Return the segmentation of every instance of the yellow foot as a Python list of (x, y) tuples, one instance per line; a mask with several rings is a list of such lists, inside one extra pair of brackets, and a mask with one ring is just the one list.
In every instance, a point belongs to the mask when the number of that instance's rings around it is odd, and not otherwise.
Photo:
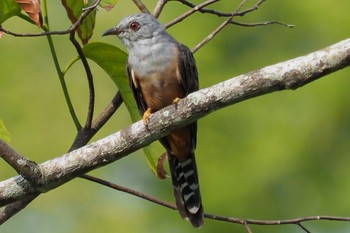
[(173, 100), (173, 104), (177, 104), (181, 99), (177, 97)]
[(152, 113), (151, 112), (151, 108), (149, 108), (144, 112), (143, 117), (143, 121), (146, 126), (148, 125), (149, 119)]
[(175, 109), (177, 109), (177, 105), (178, 103), (181, 99), (177, 97), (173, 100), (173, 104), (175, 105)]

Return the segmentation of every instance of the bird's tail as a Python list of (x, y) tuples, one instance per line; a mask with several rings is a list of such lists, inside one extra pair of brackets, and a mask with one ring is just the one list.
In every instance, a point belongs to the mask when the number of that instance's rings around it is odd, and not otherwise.
[(176, 199), (176, 204), (180, 214), (184, 219), (188, 219), (194, 227), (199, 227), (203, 225), (203, 209), (200, 192), (199, 185), (199, 181), (197, 171), (196, 163), (194, 154), (192, 153), (189, 158), (184, 161), (179, 161), (176, 157), (172, 155), (168, 155), (171, 174), (175, 197)]

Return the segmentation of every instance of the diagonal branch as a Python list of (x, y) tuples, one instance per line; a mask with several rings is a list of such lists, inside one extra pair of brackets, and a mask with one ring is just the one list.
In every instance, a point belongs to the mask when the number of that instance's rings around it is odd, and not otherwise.
[(143, 2), (140, 0), (132, 0), (134, 3), (139, 9), (142, 13), (149, 13), (150, 15), (150, 12)]
[(19, 176), (0, 182), (0, 206), (15, 202), (37, 192), (46, 192), (92, 170), (116, 161), (166, 135), (172, 130), (183, 126), (201, 118), (214, 111), (254, 97), (282, 90), (296, 89), (327, 75), (350, 65), (350, 38), (331, 46), (302, 57), (297, 58), (247, 73), (193, 93), (180, 101), (176, 107), (169, 106), (153, 114), (146, 129), (142, 121), (137, 122), (114, 134), (79, 149), (38, 165), (38, 169), (42, 177), (34, 187), (26, 180)]
[(158, 18), (161, 12), (168, 1), (169, 0), (158, 0), (158, 1), (153, 11), (153, 15), (157, 18)]

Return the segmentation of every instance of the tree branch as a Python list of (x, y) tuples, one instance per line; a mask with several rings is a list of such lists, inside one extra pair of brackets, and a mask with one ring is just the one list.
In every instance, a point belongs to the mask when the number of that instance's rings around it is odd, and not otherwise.
[(142, 121), (137, 122), (116, 133), (91, 144), (51, 160), (38, 165), (38, 169), (42, 178), (37, 182), (35, 187), (21, 176), (17, 176), (4, 181), (0, 182), (0, 206), (15, 202), (38, 192), (46, 192), (92, 170), (118, 160), (135, 151), (168, 134), (171, 130), (181, 127), (203, 117), (209, 113), (233, 104), (258, 96), (276, 91), (296, 89), (328, 74), (350, 65), (350, 38), (331, 46), (302, 57), (297, 58), (247, 73), (193, 93), (183, 99), (175, 106), (169, 106), (153, 114), (146, 129)]

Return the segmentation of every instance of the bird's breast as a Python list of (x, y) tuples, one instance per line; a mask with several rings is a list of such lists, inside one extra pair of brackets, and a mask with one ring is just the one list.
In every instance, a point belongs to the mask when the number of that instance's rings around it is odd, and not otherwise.
[(143, 96), (148, 107), (155, 111), (171, 104), (175, 98), (183, 98), (185, 93), (180, 81), (181, 80), (178, 59), (178, 55), (175, 49), (170, 46), (162, 51), (158, 49), (165, 46), (163, 46), (152, 50), (145, 54), (143, 54), (137, 58), (133, 55), (129, 57), (129, 64), (131, 65), (137, 85)]

